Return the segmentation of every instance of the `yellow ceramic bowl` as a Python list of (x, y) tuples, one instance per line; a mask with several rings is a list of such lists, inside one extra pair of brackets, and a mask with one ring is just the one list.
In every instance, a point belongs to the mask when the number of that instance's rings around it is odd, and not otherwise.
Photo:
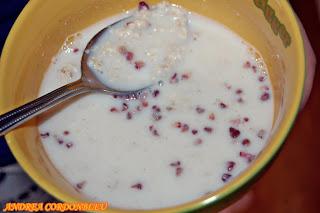
[[(296, 18), (288, 2), (284, 0), (204, 0), (200, 1), (190, 0), (172, 0), (171, 2), (179, 4), (188, 9), (216, 20), (228, 26), (256, 47), (264, 58), (269, 69), (274, 89), (275, 99), (275, 110), (273, 132), (267, 147), (263, 150), (252, 164), (248, 170), (219, 190), (192, 202), (172, 208), (156, 210), (159, 212), (189, 211), (210, 205), (210, 212), (219, 210), (229, 202), (234, 194), (242, 189), (263, 170), (279, 150), (292, 126), (297, 113), (302, 96), (305, 74), (305, 60), (303, 43)], [(46, 0), (31, 0), (21, 14), (12, 29), (4, 47), (1, 60), (0, 75), (0, 114), (37, 97), (40, 84), (52, 56), (56, 54), (66, 37), (100, 20), (126, 10), (136, 7), (138, 0)], [(12, 152), (20, 164), (33, 180), (51, 194), (61, 200), (71, 202), (85, 200), (63, 177), (55, 168), (46, 155), (39, 138), (36, 118), (23, 126), (9, 133), (6, 138)], [(110, 209), (109, 212), (117, 212), (121, 209)], [(158, 0), (150, 0), (151, 4)]]

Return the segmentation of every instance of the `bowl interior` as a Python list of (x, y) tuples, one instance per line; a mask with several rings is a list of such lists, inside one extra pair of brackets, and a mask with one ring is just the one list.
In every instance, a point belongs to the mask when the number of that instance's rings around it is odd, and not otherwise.
[[(190, 10), (216, 20), (226, 25), (258, 49), (267, 63), (273, 85), (275, 102), (275, 109), (273, 133), (266, 148), (260, 154), (247, 171), (221, 189), (194, 202), (175, 208), (177, 211), (196, 208), (208, 203), (217, 201), (239, 188), (257, 173), (272, 157), (280, 147), (295, 118), (301, 98), (304, 79), (304, 55), (301, 37), (294, 15), (286, 1), (270, 0), (268, 4), (263, 1), (256, 0), (248, 1), (228, 1), (222, 0), (208, 1), (172, 0), (171, 2), (181, 5)], [(40, 84), (52, 57), (57, 53), (66, 37), (102, 19), (133, 8), (137, 6), (138, 0), (84, 0), (76, 2), (72, 0), (54, 1), (31, 0), (17, 21), (7, 41), (2, 54), (0, 72), (0, 112), (3, 113), (13, 108), (37, 97)], [(71, 186), (55, 168), (48, 158), (41, 144), (37, 127), (37, 120), (34, 119), (7, 135), (6, 138), (11, 149), (18, 161), (31, 177), (46, 190), (58, 198), (65, 201), (85, 201), (86, 199)], [(150, 0), (149, 3), (156, 3), (158, 0)]]

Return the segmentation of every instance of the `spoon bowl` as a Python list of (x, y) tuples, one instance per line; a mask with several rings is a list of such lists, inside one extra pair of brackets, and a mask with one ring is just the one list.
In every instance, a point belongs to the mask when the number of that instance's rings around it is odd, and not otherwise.
[(41, 113), (46, 111), (55, 106), (71, 98), (81, 94), (93, 92), (101, 92), (118, 97), (122, 97), (126, 99), (136, 99), (140, 96), (142, 92), (149, 87), (145, 87), (137, 90), (129, 91), (116, 90), (104, 84), (97, 78), (88, 65), (88, 61), (90, 54), (91, 49), (96, 43), (103, 34), (115, 25), (120, 23), (130, 17), (126, 17), (104, 28), (95, 35), (88, 43), (83, 53), (81, 61), (81, 78), (76, 81), (61, 87), (28, 103), (14, 109), (4, 114), (0, 115), (0, 136), (3, 136), (11, 130), (22, 124)]

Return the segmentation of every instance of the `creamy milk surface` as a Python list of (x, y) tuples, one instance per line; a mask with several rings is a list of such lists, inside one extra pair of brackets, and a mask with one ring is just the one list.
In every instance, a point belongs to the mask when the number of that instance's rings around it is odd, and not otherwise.
[[(138, 100), (127, 100), (102, 94), (89, 94), (76, 99), (43, 116), (39, 126), (39, 130), (43, 145), (49, 157), (55, 166), (76, 189), (93, 200), (108, 201), (111, 207), (130, 209), (152, 209), (173, 206), (193, 200), (220, 188), (245, 170), (265, 146), (272, 127), (273, 117), (273, 93), (266, 66), (256, 50), (237, 35), (222, 25), (206, 18), (186, 11), (178, 6), (164, 3), (150, 7), (140, 3), (140, 10), (132, 12), (133, 17), (117, 25), (101, 38), (90, 53), (89, 65), (100, 80), (115, 88), (127, 89), (144, 87), (149, 84), (155, 85)], [(97, 32), (128, 14), (126, 13), (100, 22), (68, 38), (59, 52), (54, 58), (43, 80), (40, 95), (44, 94), (67, 83), (77, 80), (80, 76), (80, 62), (83, 50), (88, 42)]]

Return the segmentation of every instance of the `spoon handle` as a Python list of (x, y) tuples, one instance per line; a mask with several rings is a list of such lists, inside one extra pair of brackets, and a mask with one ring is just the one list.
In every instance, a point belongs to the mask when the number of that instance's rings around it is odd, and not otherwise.
[(9, 131), (22, 124), (39, 114), (68, 99), (77, 95), (88, 92), (93, 90), (89, 87), (85, 86), (81, 80), (77, 81), (61, 87), (43, 96), (42, 96), (35, 100), (25, 104), (19, 107), (0, 116), (0, 136), (2, 136), (9, 132)]

